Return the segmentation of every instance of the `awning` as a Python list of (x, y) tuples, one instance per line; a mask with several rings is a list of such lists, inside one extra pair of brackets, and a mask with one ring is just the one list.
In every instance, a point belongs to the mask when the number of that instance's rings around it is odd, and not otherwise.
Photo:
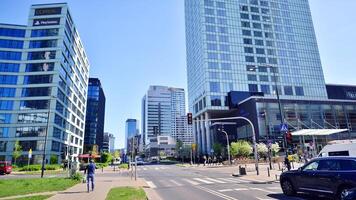
[(326, 136), (334, 134), (344, 132), (349, 130), (347, 129), (302, 129), (291, 133), (293, 137), (294, 136)]

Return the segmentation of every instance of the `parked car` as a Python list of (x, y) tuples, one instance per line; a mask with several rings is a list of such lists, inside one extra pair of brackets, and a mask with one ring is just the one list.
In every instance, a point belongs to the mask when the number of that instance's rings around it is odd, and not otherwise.
[(335, 141), (329, 142), (329, 144), (324, 147), (320, 152), (318, 156), (319, 157), (338, 156), (347, 156), (356, 157), (356, 140), (342, 140), (338, 141)]
[(10, 174), (12, 171), (12, 165), (10, 161), (0, 161), (0, 174)]
[(356, 157), (326, 157), (324, 158), (317, 158), (312, 160), (297, 170), (288, 171), (281, 174), (280, 178), (280, 182), (283, 193), (288, 196), (292, 196), (298, 192), (310, 193), (315, 194), (333, 197), (335, 199), (344, 200), (348, 193), (349, 189), (356, 187)]

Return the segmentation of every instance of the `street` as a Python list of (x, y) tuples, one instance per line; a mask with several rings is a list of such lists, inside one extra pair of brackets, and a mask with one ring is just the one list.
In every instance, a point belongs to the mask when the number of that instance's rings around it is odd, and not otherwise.
[(231, 200), (248, 200), (255, 199), (259, 200), (276, 199), (303, 199), (305, 198), (290, 197), (283, 196), (279, 183), (274, 182), (270, 183), (260, 183), (253, 180), (249, 180), (243, 177), (232, 177), (231, 172), (226, 171), (222, 168), (217, 170), (215, 169), (199, 167), (194, 168), (188, 167), (180, 167), (173, 165), (147, 165), (143, 166), (138, 166), (137, 171), (139, 177), (145, 179), (150, 187), (156, 190), (162, 199), (173, 200), (195, 199), (214, 200), (222, 199)]

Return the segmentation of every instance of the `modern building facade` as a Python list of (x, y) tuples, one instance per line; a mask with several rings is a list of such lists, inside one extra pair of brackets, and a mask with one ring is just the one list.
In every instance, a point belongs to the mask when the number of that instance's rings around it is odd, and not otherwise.
[(185, 108), (185, 94), (184, 89), (164, 86), (150, 86), (142, 101), (142, 131), (145, 149), (151, 156), (157, 154), (159, 150), (170, 149), (174, 148), (174, 144), (160, 145), (159, 146), (157, 136), (168, 136), (181, 141), (186, 144), (192, 144), (192, 133), (190, 128), (187, 123)]
[(89, 78), (88, 95), (87, 101), (86, 122), (85, 127), (84, 148), (84, 152), (87, 153), (90, 151), (92, 151), (93, 145), (97, 145), (98, 152), (103, 151), (104, 133), (105, 111), (105, 104), (106, 100), (102, 85), (98, 78)]
[(111, 153), (115, 152), (115, 138), (114, 134), (109, 134), (109, 152)]
[[(187, 57), (188, 91), (189, 108), (195, 120), (193, 127), (194, 139), (198, 145), (199, 153), (204, 154), (210, 153), (215, 136), (222, 133), (211, 132), (211, 124), (207, 120), (213, 118), (232, 116), (242, 116), (244, 113), (234, 113), (229, 106), (228, 95), (230, 91), (245, 92), (251, 94), (263, 93), (263, 99), (276, 100), (277, 93), (282, 100), (298, 102), (309, 101), (328, 101), (328, 97), (309, 5), (309, 1), (259, 0), (185, 0), (186, 35)], [(237, 138), (237, 132), (236, 127), (230, 131)], [(258, 114), (257, 110), (254, 114)]]
[(102, 147), (101, 152), (109, 152), (110, 146), (110, 136), (111, 134), (107, 132), (104, 132), (102, 144)]
[(0, 24), (0, 114), (1, 118), (0, 131), (0, 160), (12, 160), (12, 153), (15, 141), (19, 141), (24, 154), (19, 158), (17, 162), (27, 163), (28, 151), (32, 148), (33, 155), (30, 163), (41, 163), (45, 149), (46, 162), (49, 162), (51, 156), (57, 156), (59, 162), (63, 159), (77, 160), (77, 155), (83, 152), (83, 146), (89, 70), (89, 62), (70, 11), (66, 3), (56, 4), (37, 4), (31, 6), (27, 25)]
[(130, 140), (137, 135), (138, 135), (139, 132), (138, 127), (138, 120), (136, 119), (127, 119), (125, 125), (125, 147), (127, 152), (131, 152), (132, 147), (129, 145), (131, 144)]

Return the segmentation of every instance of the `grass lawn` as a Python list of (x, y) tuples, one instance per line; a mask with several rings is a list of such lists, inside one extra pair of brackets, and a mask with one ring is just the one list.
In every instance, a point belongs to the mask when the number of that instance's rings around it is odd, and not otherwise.
[(142, 188), (124, 187), (118, 187), (110, 190), (106, 198), (106, 200), (146, 200), (146, 195), (143, 189)]
[(44, 200), (49, 198), (53, 195), (40, 195), (36, 196), (26, 197), (14, 199), (15, 200)]
[(80, 182), (75, 180), (64, 178), (34, 178), (30, 179), (18, 179), (4, 180), (0, 180), (0, 197), (4, 197), (18, 195), (43, 192), (52, 191), (61, 191), (66, 189)]

